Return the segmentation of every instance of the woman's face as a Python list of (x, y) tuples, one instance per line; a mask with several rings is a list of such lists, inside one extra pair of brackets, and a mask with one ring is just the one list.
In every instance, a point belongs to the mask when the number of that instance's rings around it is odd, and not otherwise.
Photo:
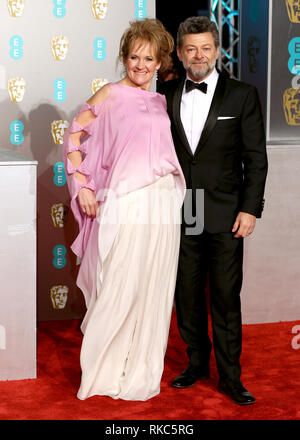
[(127, 78), (129, 79), (133, 86), (141, 88), (147, 90), (149, 90), (152, 80), (156, 70), (160, 68), (161, 63), (157, 60), (154, 49), (149, 42), (138, 40), (132, 44), (129, 52), (127, 60), (123, 61), (127, 71)]

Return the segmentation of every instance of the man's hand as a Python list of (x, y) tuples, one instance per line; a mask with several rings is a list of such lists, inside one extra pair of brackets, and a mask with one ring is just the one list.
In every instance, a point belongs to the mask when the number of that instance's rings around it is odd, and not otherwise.
[(96, 216), (98, 208), (98, 203), (96, 199), (95, 195), (93, 191), (87, 188), (81, 188), (78, 194), (78, 199), (80, 207), (83, 213), (84, 213), (89, 216), (94, 217)]
[(239, 214), (238, 214), (235, 222), (232, 229), (232, 232), (236, 232), (235, 233), (234, 237), (238, 238), (243, 237), (250, 235), (253, 231), (255, 227), (256, 221), (256, 217), (253, 215), (243, 212), (239, 212)]

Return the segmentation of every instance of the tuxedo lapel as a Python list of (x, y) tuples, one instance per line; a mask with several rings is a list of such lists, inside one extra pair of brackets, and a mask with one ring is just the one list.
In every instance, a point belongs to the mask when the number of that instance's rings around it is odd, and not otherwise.
[(195, 152), (195, 155), (202, 149), (206, 141), (214, 127), (216, 123), (221, 107), (223, 100), (226, 84), (226, 80), (224, 76), (220, 73), (211, 105), (208, 116), (203, 129), (200, 139)]
[(178, 85), (174, 93), (173, 102), (173, 108), (172, 108), (174, 123), (175, 121), (175, 126), (182, 143), (185, 147), (190, 155), (193, 156), (193, 153), (191, 149), (185, 133), (185, 132), (180, 116), (180, 110), (182, 93), (185, 82), (184, 78)]

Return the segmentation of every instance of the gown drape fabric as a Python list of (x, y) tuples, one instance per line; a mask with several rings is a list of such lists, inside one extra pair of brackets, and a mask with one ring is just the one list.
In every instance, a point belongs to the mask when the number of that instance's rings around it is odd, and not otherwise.
[[(179, 248), (180, 228), (178, 216), (171, 215), (171, 221), (165, 221), (163, 213), (166, 205), (170, 205), (170, 196), (168, 192), (174, 190), (174, 177), (170, 174), (153, 184), (124, 196), (121, 201), (125, 223), (120, 225), (116, 237), (102, 268), (102, 283), (98, 269), (99, 296), (90, 311), (84, 335), (81, 352), (82, 381), (77, 397), (83, 399), (95, 395), (103, 395), (126, 400), (147, 400), (160, 392), (160, 384), (163, 368), (173, 302)], [(163, 189), (158, 202), (148, 211), (147, 207), (153, 189)], [(149, 212), (147, 223), (136, 224), (132, 221), (140, 210)], [(179, 213), (179, 199), (169, 210)]]
[[(81, 327), (84, 334), (80, 357), (82, 376), (77, 398), (85, 399), (94, 395), (105, 395), (126, 400), (146, 400), (159, 393), (174, 294), (180, 238), (180, 210), (185, 192), (185, 182), (173, 145), (165, 98), (159, 94), (111, 82), (109, 97), (98, 105), (91, 107), (86, 103), (79, 112), (90, 111), (95, 117), (89, 125), (82, 128), (74, 119), (64, 136), (63, 154), (73, 213), (79, 225), (79, 233), (71, 249), (82, 259), (77, 280), (78, 287), (82, 290), (87, 308)], [(97, 218), (93, 220), (82, 213), (77, 200), (78, 191), (84, 186), (95, 191), (99, 205)], [(84, 160), (78, 168), (74, 168), (67, 154), (76, 150), (82, 151)], [(79, 147), (72, 142), (70, 135), (83, 129), (88, 135)], [(83, 185), (73, 175), (77, 170), (87, 176), (87, 184)]]

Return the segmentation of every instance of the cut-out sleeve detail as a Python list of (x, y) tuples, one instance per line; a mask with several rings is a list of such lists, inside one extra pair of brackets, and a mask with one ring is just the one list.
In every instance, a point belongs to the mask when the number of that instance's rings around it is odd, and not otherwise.
[(76, 117), (72, 122), (68, 128), (68, 132), (71, 134), (79, 132), (84, 130), (84, 127), (79, 124), (76, 120)]
[(83, 142), (80, 146), (79, 144), (79, 146), (74, 143), (70, 136), (65, 136), (64, 141), (64, 149), (66, 154), (68, 154), (75, 151), (83, 151), (85, 150), (85, 146)]
[(85, 111), (86, 111), (91, 109), (91, 107), (87, 102), (83, 104), (78, 113), (78, 115), (84, 112)]
[(105, 101), (98, 103), (91, 106), (91, 105), (86, 102), (80, 109), (78, 113), (78, 115), (86, 111), (91, 111), (96, 118), (101, 112), (101, 108), (104, 102)]
[(78, 167), (74, 167), (74, 166), (68, 157), (67, 164), (67, 173), (70, 175), (75, 174), (73, 173), (78, 172), (86, 176), (88, 176), (90, 175), (90, 171), (88, 167), (85, 158)]
[(92, 106), (89, 106), (91, 111), (92, 111), (92, 112), (96, 117), (101, 116), (102, 113), (103, 115), (104, 105), (105, 101), (104, 101), (102, 102), (101, 102)]
[[(83, 131), (91, 135), (93, 134), (93, 126), (95, 122), (98, 117), (101, 117), (101, 113), (102, 115), (104, 111), (104, 103), (105, 101), (99, 103), (92, 106), (91, 106), (87, 103), (84, 104), (80, 109), (77, 114), (68, 128), (68, 132), (71, 134), (77, 133), (78, 132)], [(77, 120), (80, 115), (86, 112), (90, 112), (90, 121), (85, 125), (81, 125)]]
[[(93, 219), (81, 211), (78, 199), (78, 193), (83, 188), (91, 189), (96, 195), (97, 189), (97, 185), (93, 177), (95, 165), (92, 159), (100, 154), (89, 150), (95, 148), (95, 139), (97, 127), (97, 122), (105, 115), (104, 106), (105, 100), (94, 105), (90, 105), (86, 103), (82, 106), (68, 127), (64, 134), (63, 149), (63, 157), (69, 191), (71, 198), (70, 205), (79, 227), (79, 234), (71, 247), (78, 257), (82, 257), (86, 246)], [(79, 166), (74, 166), (70, 158), (70, 154), (79, 150), (82, 154), (82, 161)], [(86, 184), (77, 178), (76, 173), (80, 173), (86, 177)], [(83, 136), (79, 136), (79, 146), (74, 134), (82, 132)], [(88, 113), (83, 117), (79, 118), (84, 112)]]

